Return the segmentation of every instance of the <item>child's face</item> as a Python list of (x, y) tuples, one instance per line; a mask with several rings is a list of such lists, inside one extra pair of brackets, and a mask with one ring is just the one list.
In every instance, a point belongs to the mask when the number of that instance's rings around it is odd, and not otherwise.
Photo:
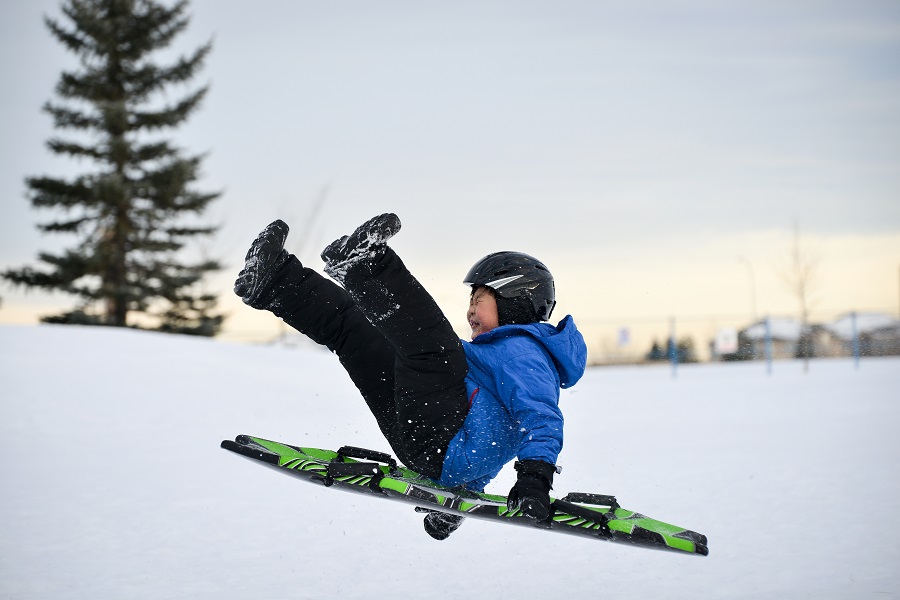
[(467, 314), (468, 321), (472, 331), (472, 339), (474, 339), (479, 335), (499, 326), (499, 320), (496, 300), (492, 292), (487, 287), (479, 287), (472, 294), (469, 307)]

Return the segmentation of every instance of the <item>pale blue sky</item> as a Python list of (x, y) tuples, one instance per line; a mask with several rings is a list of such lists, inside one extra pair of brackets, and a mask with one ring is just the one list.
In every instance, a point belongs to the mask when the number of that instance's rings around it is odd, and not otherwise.
[[(896, 307), (900, 261), (900, 4), (894, 1), (725, 3), (716, 1), (636, 2), (345, 2), (193, 0), (191, 27), (173, 43), (172, 52), (186, 53), (213, 37), (215, 48), (196, 84), (212, 84), (206, 103), (189, 124), (171, 135), (190, 152), (209, 152), (200, 188), (226, 191), (208, 215), (224, 224), (221, 234), (203, 248), (230, 266), (211, 286), (226, 293), (248, 243), (267, 222), (280, 216), (293, 225), (290, 248), (306, 257), (373, 214), (391, 209), (405, 224), (394, 245), (448, 311), (457, 310), (458, 281), (477, 257), (500, 248), (520, 249), (542, 257), (558, 277), (563, 310), (597, 321), (632, 315), (746, 313), (748, 273), (739, 255), (753, 264), (760, 310), (786, 312), (795, 308), (775, 273), (795, 220), (822, 260), (821, 308)], [(33, 264), (36, 253), (60, 242), (39, 236), (33, 224), (41, 218), (24, 200), (24, 176), (77, 172), (78, 167), (51, 156), (43, 144), (52, 134), (49, 117), (40, 111), (63, 68), (74, 63), (41, 24), (42, 14), (59, 16), (58, 1), (18, 1), (0, 6), (0, 43), (3, 47), (0, 164), (0, 200), (3, 208), (0, 267)], [(27, 304), (66, 303), (3, 288), (0, 320), (15, 320)], [(326, 203), (308, 239), (299, 239), (312, 204), (327, 186)], [(233, 326), (248, 331), (263, 322), (241, 324), (242, 308), (229, 303)]]

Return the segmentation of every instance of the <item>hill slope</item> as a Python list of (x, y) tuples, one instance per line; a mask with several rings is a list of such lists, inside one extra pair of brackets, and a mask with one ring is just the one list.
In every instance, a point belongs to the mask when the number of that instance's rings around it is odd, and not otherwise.
[[(684, 366), (674, 380), (666, 367), (592, 369), (562, 400), (568, 429), (555, 493), (586, 491), (616, 494), (624, 506), (707, 533), (712, 554), (704, 560), (471, 521), (444, 543), (430, 540), (412, 508), (307, 485), (249, 464), (217, 448), (220, 440), (243, 432), (322, 448), (350, 444), (388, 450), (362, 401), (333, 356), (324, 351), (231, 345), (208, 340), (114, 329), (42, 326), (1, 328), (0, 511), (0, 598), (372, 598), (376, 589), (524, 598), (563, 592), (573, 597), (793, 597), (848, 598), (898, 590), (900, 481), (897, 477), (900, 371), (898, 359), (869, 359), (856, 371), (851, 360), (815, 361), (808, 376), (794, 363), (776, 363), (772, 377), (758, 364)], [(488, 488), (505, 494), (514, 479), (508, 469)]]

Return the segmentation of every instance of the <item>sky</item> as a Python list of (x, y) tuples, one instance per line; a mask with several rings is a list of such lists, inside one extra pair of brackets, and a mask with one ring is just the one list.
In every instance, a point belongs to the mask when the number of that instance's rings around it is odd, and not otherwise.
[[(402, 218), (403, 230), (391, 243), (464, 335), (467, 292), (460, 279), (481, 255), (507, 248), (541, 257), (557, 278), (558, 317), (573, 313), (594, 353), (614, 353), (622, 327), (632, 332), (629, 352), (644, 352), (650, 336), (667, 336), (674, 317), (678, 335), (692, 334), (702, 347), (719, 326), (742, 326), (765, 314), (797, 314), (799, 304), (783, 280), (796, 225), (802, 250), (815, 261), (813, 313), (826, 320), (848, 310), (897, 311), (900, 304), (900, 5), (892, 1), (723, 3), (711, 1), (568, 2), (339, 3), (276, 0), (252, 6), (228, 0), (193, 0), (190, 27), (158, 56), (162, 63), (212, 40), (215, 46), (203, 70), (190, 85), (167, 92), (170, 101), (208, 83), (211, 92), (187, 125), (165, 134), (188, 153), (207, 153), (198, 189), (224, 192), (205, 214), (221, 231), (189, 251), (220, 259), (227, 267), (207, 283), (229, 315), (224, 338), (261, 340), (281, 332), (275, 318), (244, 307), (229, 291), (250, 241), (271, 219), (282, 218), (293, 227), (287, 247), (312, 268), (322, 247), (375, 214), (392, 210)], [(25, 176), (72, 175), (90, 167), (52, 156), (44, 144), (54, 134), (49, 116), (41, 112), (62, 70), (77, 65), (45, 29), (41, 16), (60, 17), (57, 1), (4, 2), (0, 8), (0, 43), (7, 60), (2, 63), (0, 170), (0, 269), (35, 265), (38, 251), (61, 249), (67, 241), (39, 235), (34, 225), (53, 216), (32, 211), (25, 195)], [(0, 283), (0, 322), (28, 322), (74, 305), (72, 297), (23, 292)]]

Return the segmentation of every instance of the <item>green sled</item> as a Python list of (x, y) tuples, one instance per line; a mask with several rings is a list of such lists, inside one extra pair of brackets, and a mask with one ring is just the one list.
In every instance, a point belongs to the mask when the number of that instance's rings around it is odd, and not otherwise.
[(700, 556), (709, 555), (706, 535), (660, 521), (621, 507), (613, 496), (589, 493), (572, 493), (551, 502), (551, 515), (542, 522), (525, 516), (521, 510), (508, 510), (506, 496), (474, 492), (461, 488), (447, 488), (399, 464), (388, 454), (356, 447), (345, 446), (336, 451), (291, 445), (240, 434), (234, 441), (224, 440), (220, 447), (287, 474), (330, 487), (408, 503), (424, 508), (481, 519), (642, 547)]

